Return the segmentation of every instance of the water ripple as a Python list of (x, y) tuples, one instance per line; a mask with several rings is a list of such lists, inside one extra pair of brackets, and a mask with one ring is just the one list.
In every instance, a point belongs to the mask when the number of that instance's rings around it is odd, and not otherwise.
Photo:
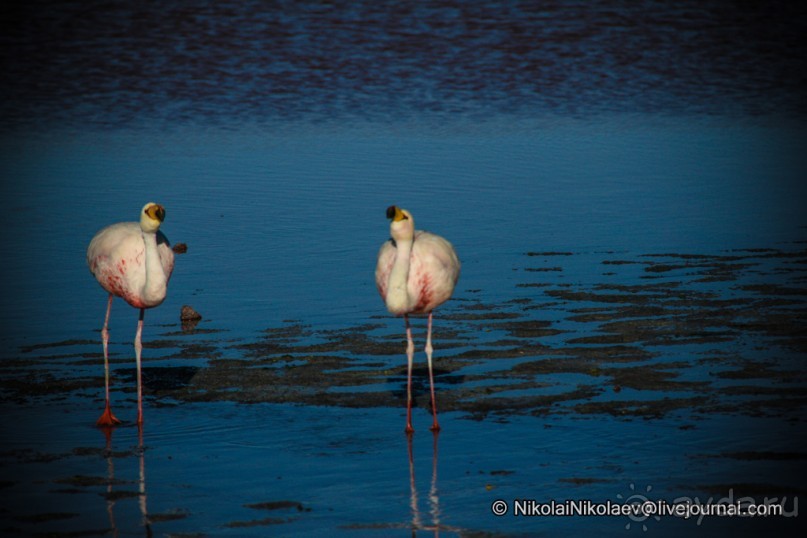
[(728, 114), (804, 113), (805, 27), (804, 6), (783, 2), (728, 4), (724, 2), (552, 2), (536, 4), (504, 1), (467, 3), (451, 1), (391, 5), (367, 0), (325, 3), (280, 1), (272, 2), (218, 2), (157, 4), (120, 2), (38, 3), (2, 13), (5, 29), (0, 54), (6, 74), (0, 111), (7, 125), (60, 122), (116, 125), (145, 122), (233, 124), (254, 121), (348, 119), (397, 120), (415, 115), (484, 117), (498, 113), (580, 115), (607, 112), (646, 112)]

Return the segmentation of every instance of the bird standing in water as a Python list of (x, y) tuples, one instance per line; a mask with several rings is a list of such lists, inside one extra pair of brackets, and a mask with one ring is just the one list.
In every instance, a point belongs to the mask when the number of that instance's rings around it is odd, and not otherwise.
[(460, 272), (460, 262), (452, 245), (442, 237), (422, 230), (415, 231), (414, 222), (410, 211), (391, 205), (387, 210), (387, 218), (391, 219), (390, 229), (391, 239), (385, 242), (380, 249), (375, 274), (377, 287), (389, 311), (395, 315), (404, 315), (407, 339), (408, 376), (407, 387), (407, 416), (406, 433), (414, 432), (411, 421), (412, 399), (412, 374), (414, 347), (409, 320), (409, 314), (428, 314), (427, 336), (425, 350), (428, 364), (433, 420), (432, 431), (439, 431), (434, 387), (432, 357), (433, 350), (431, 341), (432, 323), (432, 311), (451, 297)]
[(105, 375), (105, 410), (97, 422), (97, 426), (114, 426), (122, 422), (113, 415), (110, 407), (108, 345), (109, 336), (108, 325), (112, 301), (115, 296), (120, 297), (133, 307), (139, 309), (139, 318), (134, 343), (137, 373), (138, 425), (143, 424), (141, 372), (141, 337), (145, 309), (159, 306), (166, 297), (167, 287), (174, 265), (174, 255), (167, 239), (159, 229), (165, 217), (164, 206), (150, 202), (142, 208), (139, 222), (123, 222), (110, 225), (97, 233), (90, 243), (87, 253), (87, 262), (90, 270), (100, 284), (109, 294), (102, 335)]

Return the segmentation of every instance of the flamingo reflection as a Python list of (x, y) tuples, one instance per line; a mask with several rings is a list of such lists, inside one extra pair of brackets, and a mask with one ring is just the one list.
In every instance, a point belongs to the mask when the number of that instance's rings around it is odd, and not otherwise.
[(415, 465), (412, 435), (407, 435), (408, 454), (410, 475), (410, 505), (412, 516), (411, 530), (414, 537), (419, 531), (431, 531), (434, 536), (439, 536), (441, 530), (453, 533), (459, 533), (461, 529), (441, 524), (441, 512), (439, 494), (437, 485), (438, 469), (438, 445), (439, 431), (433, 431), (432, 471), (428, 499), (428, 521), (424, 523), (424, 517), (420, 509), (420, 504), (415, 477)]
[[(122, 482), (115, 479), (115, 454), (112, 447), (112, 436), (115, 429), (112, 425), (99, 427), (105, 437), (105, 444), (104, 455), (107, 465), (106, 509), (109, 519), (112, 536), (118, 537), (119, 531), (115, 516), (115, 506), (118, 499), (129, 497), (123, 492), (114, 492), (114, 486)], [(152, 536), (151, 523), (148, 516), (147, 503), (145, 469), (145, 447), (143, 441), (143, 429), (138, 427), (138, 446), (133, 450), (138, 459), (138, 489), (137, 494), (142, 526), (147, 536)]]

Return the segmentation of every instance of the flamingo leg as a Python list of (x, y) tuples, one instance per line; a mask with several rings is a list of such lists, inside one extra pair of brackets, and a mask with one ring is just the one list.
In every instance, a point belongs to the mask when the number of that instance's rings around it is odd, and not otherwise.
[(432, 357), (433, 349), (431, 341), (432, 327), (432, 312), (429, 312), (428, 317), (428, 321), (427, 336), (425, 350), (427, 358), (430, 386), (433, 417), (433, 424), (430, 429), (435, 432), (439, 431), (440, 427), (438, 423), (437, 416), (436, 400), (435, 395), (433, 373), (433, 364)]
[(408, 369), (407, 392), (407, 424), (405, 430), (406, 434), (412, 434), (414, 431), (411, 420), (412, 410), (412, 376), (414, 352), (414, 345), (408, 315), (404, 314), (407, 338), (407, 351)]
[(96, 423), (97, 426), (112, 426), (122, 423), (112, 413), (110, 404), (109, 377), (108, 343), (109, 339), (108, 322), (110, 315), (111, 308), (114, 296), (111, 293), (109, 296), (104, 323), (101, 333), (104, 358), (105, 384), (105, 409), (101, 416)]
[(134, 345), (135, 349), (137, 384), (138, 415), (137, 422), (138, 426), (142, 426), (143, 422), (142, 395), (141, 361), (142, 344), (141, 339), (144, 316), (144, 309), (141, 308), (140, 311)]

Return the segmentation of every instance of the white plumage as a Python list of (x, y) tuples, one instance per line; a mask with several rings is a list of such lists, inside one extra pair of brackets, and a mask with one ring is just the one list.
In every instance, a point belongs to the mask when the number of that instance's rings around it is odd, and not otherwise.
[(427, 357), (430, 381), (433, 418), (432, 430), (439, 430), (434, 391), (431, 336), (432, 328), (432, 311), (451, 297), (460, 272), (460, 263), (452, 244), (440, 236), (424, 231), (415, 231), (414, 221), (410, 212), (391, 205), (387, 210), (387, 217), (391, 219), (391, 239), (384, 243), (379, 252), (375, 275), (377, 288), (389, 311), (394, 314), (404, 316), (407, 336), (408, 379), (407, 388), (407, 432), (412, 433), (411, 414), (411, 384), (414, 348), (408, 314), (428, 314), (427, 340), (425, 350)]
[(105, 411), (96, 423), (100, 426), (112, 426), (121, 422), (111, 412), (109, 394), (108, 323), (113, 297), (120, 297), (133, 307), (140, 310), (134, 345), (137, 365), (138, 425), (142, 425), (141, 338), (144, 314), (144, 309), (160, 305), (166, 297), (167, 287), (174, 265), (174, 254), (165, 235), (158, 230), (165, 217), (165, 210), (160, 204), (148, 203), (142, 209), (139, 222), (124, 222), (113, 224), (99, 231), (90, 242), (87, 253), (87, 261), (90, 271), (109, 295), (102, 335), (104, 357), (106, 402)]

